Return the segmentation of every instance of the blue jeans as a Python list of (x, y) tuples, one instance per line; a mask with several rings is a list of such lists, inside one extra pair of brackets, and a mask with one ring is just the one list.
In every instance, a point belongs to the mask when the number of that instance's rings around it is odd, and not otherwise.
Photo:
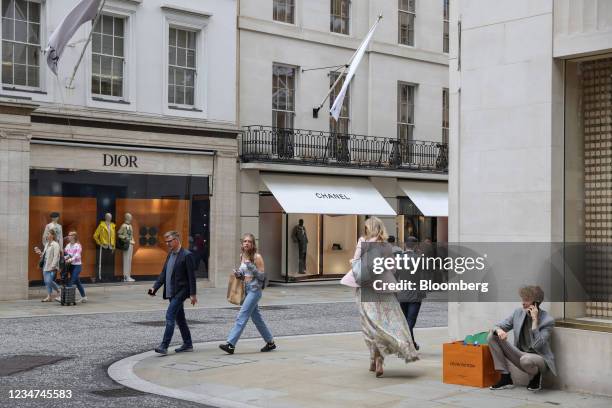
[(161, 344), (164, 348), (168, 348), (172, 339), (175, 327), (175, 325), (178, 325), (183, 341), (183, 344), (188, 347), (192, 347), (192, 340), (190, 331), (187, 324), (184, 309), (184, 301), (189, 297), (187, 289), (182, 289), (169, 300), (169, 305), (166, 314), (166, 325), (163, 339)]
[(265, 323), (261, 315), (258, 307), (258, 303), (262, 295), (261, 289), (253, 289), (248, 287), (248, 284), (246, 290), (247, 293), (245, 299), (236, 319), (235, 323), (228, 336), (227, 342), (236, 347), (236, 345), (250, 317), (251, 318), (257, 329), (265, 341), (269, 343), (273, 341), (273, 337)]
[(53, 271), (45, 271), (43, 272), (44, 282), (47, 289), (48, 295), (52, 295), (51, 294), (54, 289), (59, 292), (59, 287), (57, 284), (54, 279), (57, 272)]
[(79, 276), (82, 270), (82, 265), (71, 265), (69, 269), (70, 271), (71, 279), (69, 285), (70, 286), (76, 286), (81, 296), (81, 297), (85, 297), (85, 291), (83, 286), (80, 281)]
[(417, 319), (421, 306), (421, 302), (401, 302), (400, 305), (403, 313), (407, 321), (413, 341), (416, 345), (416, 341), (414, 339), (413, 330), (416, 324)]

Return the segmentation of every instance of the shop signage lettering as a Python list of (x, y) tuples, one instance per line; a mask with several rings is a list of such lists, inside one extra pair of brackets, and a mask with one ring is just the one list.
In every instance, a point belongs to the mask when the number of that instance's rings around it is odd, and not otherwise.
[(315, 193), (315, 197), (322, 199), (330, 199), (345, 200), (349, 200), (351, 199), (348, 195), (339, 193)]
[(138, 168), (137, 161), (137, 156), (132, 155), (114, 154), (103, 154), (103, 164), (105, 167)]

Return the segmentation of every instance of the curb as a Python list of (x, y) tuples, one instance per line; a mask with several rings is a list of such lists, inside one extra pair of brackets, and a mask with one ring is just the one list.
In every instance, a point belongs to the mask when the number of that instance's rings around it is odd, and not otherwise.
[[(162, 386), (142, 379), (135, 374), (133, 370), (136, 364), (149, 357), (157, 354), (153, 351), (143, 353), (134, 355), (118, 361), (112, 364), (108, 369), (108, 375), (116, 382), (126, 387), (147, 393), (208, 405), (220, 408), (254, 408), (255, 406), (240, 402), (233, 401), (217, 397), (184, 391)], [(361, 334), (361, 330), (354, 332), (347, 332), (282, 336), (275, 337), (275, 339), (287, 339), (328, 336), (353, 335)], [(430, 327), (428, 328), (419, 328), (418, 331), (441, 330), (447, 327)], [(208, 342), (197, 343), (193, 346), (216, 344), (220, 341), (210, 341)], [(242, 339), (241, 342), (247, 342), (260, 341), (260, 338)]]

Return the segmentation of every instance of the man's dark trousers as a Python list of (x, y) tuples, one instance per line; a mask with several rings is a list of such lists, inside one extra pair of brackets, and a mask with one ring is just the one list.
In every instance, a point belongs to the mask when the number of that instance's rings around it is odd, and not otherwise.
[(413, 341), (414, 343), (414, 337), (413, 330), (415, 326), (421, 306), (421, 302), (400, 302), (401, 309), (407, 321)]
[(168, 348), (170, 344), (174, 332), (175, 324), (178, 325), (183, 340), (183, 344), (187, 347), (192, 347), (192, 340), (190, 331), (187, 324), (184, 309), (184, 302), (188, 297), (188, 288), (183, 288), (171, 298), (169, 300), (169, 304), (166, 315), (166, 326), (162, 343), (163, 348)]

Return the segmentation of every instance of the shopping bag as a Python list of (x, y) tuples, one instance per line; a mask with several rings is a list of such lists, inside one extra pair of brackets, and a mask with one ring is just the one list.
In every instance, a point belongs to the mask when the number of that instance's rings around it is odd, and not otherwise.
[(245, 292), (244, 281), (236, 277), (234, 273), (230, 273), (227, 292), (227, 300), (231, 303), (237, 305), (242, 305), (245, 297)]
[(499, 379), (499, 373), (495, 371), (492, 357), (488, 345), (467, 345), (460, 341), (443, 344), (443, 383), (472, 386), (477, 387), (487, 387), (496, 383)]

